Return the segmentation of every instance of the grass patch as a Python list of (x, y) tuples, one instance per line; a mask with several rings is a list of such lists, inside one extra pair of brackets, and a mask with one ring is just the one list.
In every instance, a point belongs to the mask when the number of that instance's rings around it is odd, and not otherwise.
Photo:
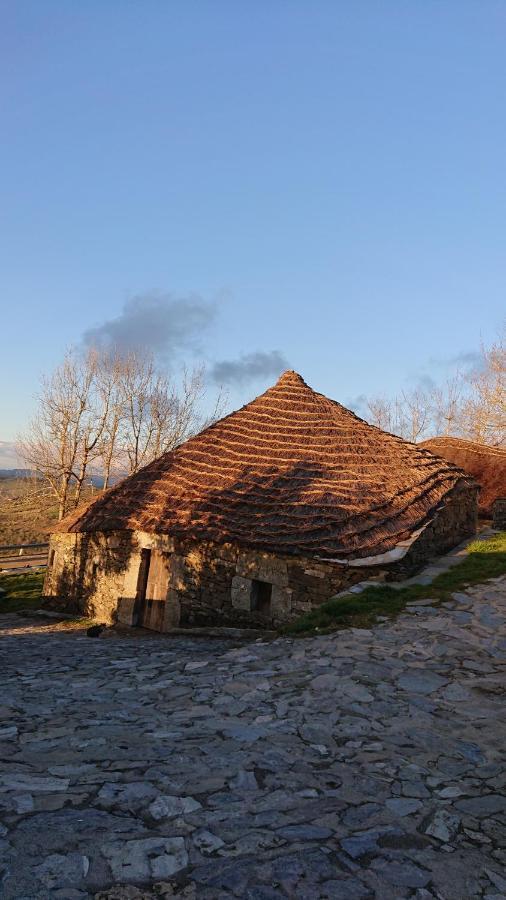
[(38, 572), (23, 574), (4, 574), (0, 575), (0, 588), (7, 593), (0, 594), (0, 613), (9, 613), (16, 612), (22, 609), (37, 608), (41, 605), (44, 576), (43, 572)]
[(360, 594), (349, 594), (339, 599), (330, 600), (286, 627), (283, 633), (295, 635), (303, 635), (318, 632), (328, 632), (347, 627), (367, 627), (375, 623), (378, 616), (392, 617), (402, 611), (409, 602), (430, 598), (439, 601), (450, 600), (452, 593), (465, 587), (481, 583), (506, 573), (506, 532), (502, 532), (485, 540), (472, 542), (467, 548), (468, 554), (463, 561), (451, 569), (435, 578), (431, 585), (414, 585), (397, 590), (387, 585), (367, 588)]

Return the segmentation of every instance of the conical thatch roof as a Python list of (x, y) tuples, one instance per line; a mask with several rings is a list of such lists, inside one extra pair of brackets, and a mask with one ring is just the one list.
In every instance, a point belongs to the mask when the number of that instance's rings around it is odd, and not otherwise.
[(86, 509), (65, 519), (58, 530), (77, 531), (143, 530), (204, 541), (231, 542), (276, 553), (347, 559), (370, 557), (390, 550), (423, 526), (457, 483), (467, 478), (461, 471), (425, 450), (367, 424), (346, 408), (309, 388), (298, 374), (289, 370), (264, 394), (117, 485)]
[(484, 515), (490, 515), (492, 511), (492, 505), (495, 499), (506, 496), (506, 448), (493, 447), (476, 442), (453, 437), (443, 436), (426, 440), (421, 445), (433, 453), (458, 466), (468, 474), (473, 476), (480, 485), (479, 506), (480, 512)]

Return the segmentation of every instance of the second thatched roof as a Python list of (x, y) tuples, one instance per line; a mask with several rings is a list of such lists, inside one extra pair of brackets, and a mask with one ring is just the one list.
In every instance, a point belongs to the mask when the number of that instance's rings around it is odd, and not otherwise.
[(506, 497), (506, 449), (486, 445), (476, 442), (448, 436), (443, 436), (430, 439), (422, 443), (423, 447), (446, 460), (458, 466), (467, 473), (475, 478), (480, 485), (479, 506), (480, 512), (485, 516), (492, 515), (492, 505), (497, 498)]

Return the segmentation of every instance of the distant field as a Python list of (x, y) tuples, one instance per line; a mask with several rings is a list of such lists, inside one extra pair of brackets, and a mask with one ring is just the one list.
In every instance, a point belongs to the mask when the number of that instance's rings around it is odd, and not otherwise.
[(39, 481), (28, 478), (0, 478), (0, 545), (42, 542), (47, 541), (52, 526), (57, 520), (57, 503), (47, 487)]

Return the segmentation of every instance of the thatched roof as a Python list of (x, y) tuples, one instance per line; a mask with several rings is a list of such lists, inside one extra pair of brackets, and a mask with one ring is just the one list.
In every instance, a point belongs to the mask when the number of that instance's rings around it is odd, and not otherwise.
[(493, 447), (459, 438), (441, 436), (424, 441), (421, 445), (442, 458), (457, 465), (467, 473), (473, 476), (480, 485), (481, 489), (479, 497), (479, 510), (484, 515), (490, 515), (494, 500), (500, 497), (506, 497), (506, 449)]
[(83, 511), (79, 511), (61, 522), (58, 530), (80, 532), (128, 529), (167, 534), (203, 541), (230, 542), (275, 553), (347, 559), (370, 557), (390, 550), (425, 525), (458, 482), (470, 481), (461, 471), (422, 448), (370, 426), (346, 408), (311, 389), (298, 374), (289, 370), (264, 394), (117, 485)]

